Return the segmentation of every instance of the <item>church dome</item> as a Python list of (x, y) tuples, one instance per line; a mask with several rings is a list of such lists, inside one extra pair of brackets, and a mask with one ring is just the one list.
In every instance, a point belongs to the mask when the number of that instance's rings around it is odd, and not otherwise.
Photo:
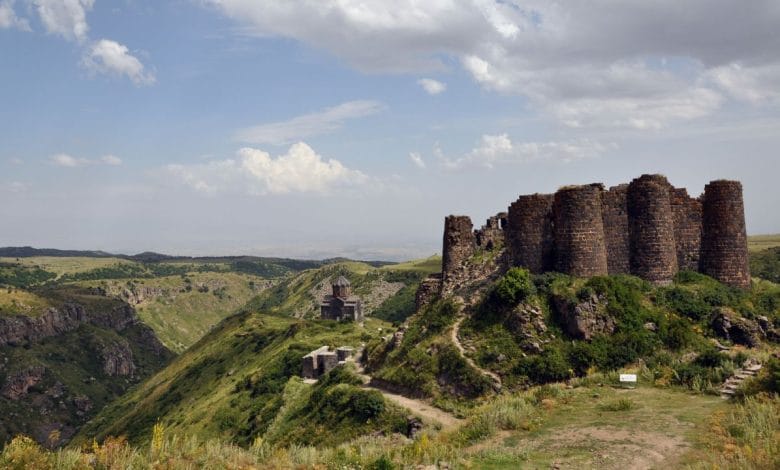
[(339, 276), (339, 277), (332, 285), (335, 287), (347, 287), (351, 286), (351, 284), (349, 280), (343, 276)]

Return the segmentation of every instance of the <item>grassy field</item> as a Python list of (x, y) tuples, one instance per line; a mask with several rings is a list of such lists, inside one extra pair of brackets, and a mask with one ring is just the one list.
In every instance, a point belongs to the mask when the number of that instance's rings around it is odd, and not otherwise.
[(79, 257), (30, 257), (26, 258), (0, 258), (0, 262), (21, 264), (22, 266), (38, 267), (46, 271), (54, 273), (59, 277), (66, 274), (71, 274), (85, 272), (100, 268), (104, 268), (119, 264), (140, 264), (135, 262), (118, 258), (101, 258)]
[(757, 235), (748, 237), (748, 245), (749, 251), (758, 251), (766, 249), (780, 246), (780, 234), (774, 234), (772, 235)]
[(0, 316), (5, 315), (21, 315), (33, 317), (40, 315), (53, 304), (49, 300), (30, 292), (24, 290), (13, 288), (0, 289)]
[(384, 270), (401, 271), (411, 271), (420, 272), (426, 274), (431, 274), (441, 272), (442, 262), (441, 256), (435, 255), (428, 258), (409, 261), (397, 264), (384, 266), (380, 269)]
[(230, 272), (208, 272), (202, 273), (194, 272), (183, 276), (170, 276), (148, 279), (85, 281), (78, 283), (79, 285), (105, 288), (111, 295), (120, 295), (123, 291), (137, 292), (152, 291), (153, 294), (143, 297), (139, 304), (134, 298), (133, 303), (142, 321), (153, 328), (159, 339), (172, 351), (180, 353), (193, 344), (224, 318), (233, 313), (268, 286), (270, 282), (255, 276)]

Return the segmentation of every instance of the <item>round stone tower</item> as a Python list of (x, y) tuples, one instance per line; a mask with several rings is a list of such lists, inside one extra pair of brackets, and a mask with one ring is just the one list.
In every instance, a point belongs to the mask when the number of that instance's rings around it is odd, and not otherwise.
[(728, 285), (743, 288), (750, 288), (750, 279), (744, 209), (741, 183), (737, 181), (717, 180), (706, 185), (703, 197), (702, 224), (703, 232), (700, 263), (702, 272)]
[(602, 204), (601, 197), (603, 185), (591, 185), (567, 187), (560, 190), (554, 196), (553, 210), (555, 253), (555, 267), (557, 271), (581, 277), (587, 277), (608, 274), (608, 268), (601, 208)]
[(443, 273), (446, 275), (454, 270), (465, 260), (472, 256), (475, 251), (476, 245), (476, 241), (471, 220), (468, 216), (460, 216), (450, 215), (445, 218), (445, 224), (443, 242)]
[(631, 273), (656, 284), (670, 284), (678, 270), (673, 217), (670, 200), (671, 185), (663, 175), (643, 175), (629, 183), (627, 198), (631, 252), (630, 261)]
[(553, 195), (534, 194), (521, 196), (509, 207), (505, 235), (512, 266), (522, 266), (534, 273), (541, 273), (553, 269), (553, 259), (552, 255), (553, 247), (552, 215)]

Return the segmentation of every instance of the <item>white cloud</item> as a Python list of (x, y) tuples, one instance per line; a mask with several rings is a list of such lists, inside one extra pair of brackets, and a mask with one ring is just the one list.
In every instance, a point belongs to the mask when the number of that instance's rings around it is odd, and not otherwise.
[(716, 85), (734, 98), (756, 104), (765, 104), (780, 101), (780, 63), (755, 67), (745, 66), (738, 63), (732, 63), (727, 65), (714, 68), (708, 72), (708, 76)]
[(112, 166), (117, 166), (122, 164), (122, 160), (118, 157), (110, 154), (102, 157), (96, 160), (91, 160), (87, 158), (80, 157), (76, 157), (63, 153), (52, 155), (49, 160), (53, 165), (63, 167), (72, 168), (90, 165), (96, 165), (100, 164)]
[(263, 124), (243, 129), (237, 131), (235, 137), (236, 141), (258, 144), (265, 144), (282, 145), (291, 143), (302, 139), (335, 131), (341, 128), (346, 120), (369, 116), (382, 110), (383, 105), (375, 101), (350, 101), (321, 111), (303, 115), (285, 121)]
[(526, 162), (539, 159), (551, 159), (566, 162), (587, 158), (595, 158), (616, 147), (615, 143), (604, 144), (590, 140), (538, 142), (513, 142), (507, 134), (487, 135), (482, 136), (478, 145), (465, 155), (453, 158), (444, 156), (438, 146), (434, 151), (443, 167), (449, 170), (457, 170), (470, 167), (479, 167), (492, 168), (498, 164), (514, 162)]
[(101, 73), (109, 75), (121, 76), (125, 76), (131, 80), (135, 85), (152, 85), (156, 80), (154, 73), (146, 70), (144, 66), (136, 57), (131, 54), (126, 46), (111, 40), (102, 39), (93, 43), (84, 54), (82, 61), (82, 65), (88, 70), (93, 73)]
[(629, 1), (597, 0), (592, 2), (531, 0), (521, 2), (497, 0), (401, 0), (389, 3), (383, 0), (303, 0), (280, 2), (273, 0), (206, 0), (211, 6), (242, 25), (242, 34), (287, 37), (334, 54), (359, 69), (374, 72), (421, 72), (445, 68), (455, 60), (483, 87), (499, 92), (527, 97), (532, 108), (567, 125), (652, 129), (716, 113), (724, 109), (727, 97), (759, 104), (777, 88), (775, 68), (780, 66), (780, 35), (776, 34), (780, 18), (780, 3), (775, 0), (752, 0), (747, 8), (744, 3), (731, 0), (688, 0)]
[(15, 12), (13, 7), (14, 7), (15, 0), (0, 0), (0, 29), (15, 28), (24, 31), (31, 31), (31, 29), (28, 20), (18, 17)]
[(187, 165), (167, 165), (163, 172), (197, 191), (209, 194), (237, 189), (250, 194), (327, 193), (338, 189), (364, 185), (368, 181), (368, 177), (360, 171), (347, 168), (339, 161), (332, 159), (325, 159), (304, 143), (300, 142), (291, 146), (286, 153), (274, 158), (269, 153), (253, 148), (242, 148), (237, 153), (237, 159), (232, 159), (213, 161), (203, 164)]
[(429, 94), (432, 95), (436, 95), (441, 93), (445, 91), (447, 87), (445, 83), (432, 79), (424, 78), (417, 81), (417, 83)]
[(114, 166), (118, 166), (123, 164), (122, 159), (114, 155), (106, 155), (102, 157), (101, 157), (100, 161), (105, 164), (107, 165)]
[(94, 4), (94, 0), (28, 0), (29, 3), (34, 6), (40, 18), (43, 25), (50, 34), (57, 34), (68, 40), (73, 40), (81, 42), (86, 40), (89, 28), (86, 19), (86, 15), (87, 11), (91, 10)]
[(91, 162), (87, 159), (83, 158), (79, 158), (66, 154), (62, 153), (54, 155), (50, 158), (51, 163), (57, 166), (74, 168), (73, 167), (83, 166), (88, 164)]
[(409, 159), (411, 160), (414, 165), (421, 169), (427, 168), (425, 162), (422, 157), (418, 152), (411, 152), (409, 155)]

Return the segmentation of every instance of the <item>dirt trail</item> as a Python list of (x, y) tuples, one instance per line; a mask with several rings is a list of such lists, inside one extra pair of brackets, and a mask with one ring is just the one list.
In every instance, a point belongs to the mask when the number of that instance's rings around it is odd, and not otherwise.
[(502, 383), (500, 376), (491, 371), (484, 369), (478, 365), (469, 357), (465, 353), (465, 349), (462, 345), (459, 339), (459, 332), (461, 324), (466, 318), (461, 309), (461, 311), (457, 320), (451, 332), (451, 340), (459, 351), (461, 356), (472, 367), (484, 375), (492, 379), (496, 387), (500, 390)]
[(439, 425), (441, 430), (447, 430), (455, 428), (461, 425), (464, 421), (447, 412), (437, 408), (421, 400), (411, 398), (385, 390), (375, 383), (372, 383), (372, 378), (364, 372), (362, 365), (356, 361), (355, 364), (359, 377), (364, 381), (364, 387), (373, 389), (379, 391), (388, 400), (402, 407), (407, 409), (430, 424)]

